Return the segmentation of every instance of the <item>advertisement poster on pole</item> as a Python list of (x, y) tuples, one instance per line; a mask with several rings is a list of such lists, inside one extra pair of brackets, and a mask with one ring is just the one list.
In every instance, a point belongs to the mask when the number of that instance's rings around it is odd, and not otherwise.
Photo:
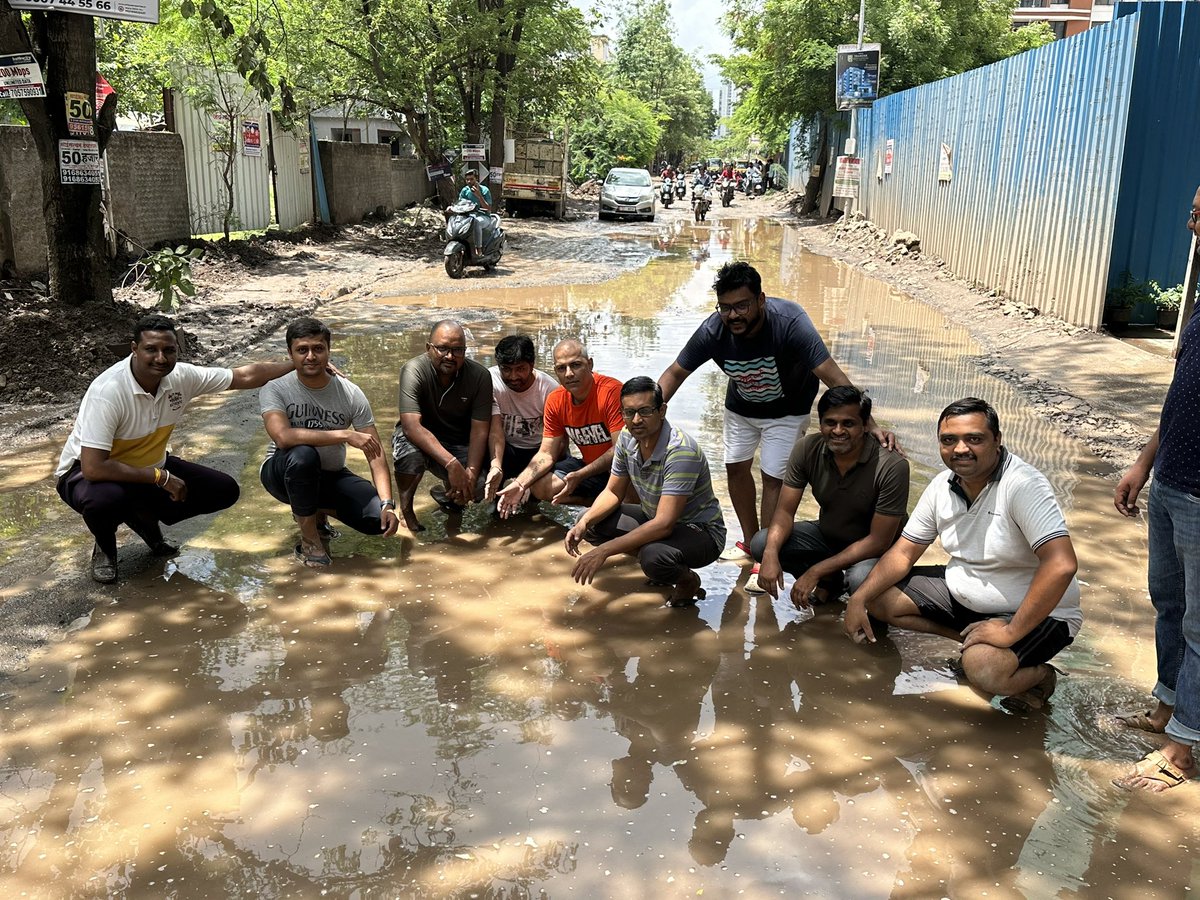
[(491, 166), (489, 176), (491, 182), (495, 184), (500, 184), (503, 180), (503, 167), (499, 166)]
[(882, 45), (876, 43), (861, 45), (839, 45), (837, 53), (836, 76), (836, 93), (837, 109), (870, 108), (878, 97), (880, 52)]
[(452, 173), (452, 166), (448, 163), (427, 166), (425, 170), (429, 181), (433, 182), (446, 177), (451, 177)]
[(480, 162), (485, 161), (485, 144), (463, 144), (461, 150), (462, 158), (464, 162)]
[(951, 182), (953, 173), (952, 164), (952, 148), (947, 144), (941, 142), (940, 147), (938, 174), (938, 182)]
[(84, 137), (90, 137), (94, 135), (92, 99), (85, 93), (73, 92), (66, 92), (64, 96), (67, 121), (68, 133), (73, 136)]
[(884, 158), (884, 176), (892, 174), (894, 155), (894, 139), (887, 139), (886, 144)]
[(58, 11), (142, 23), (155, 24), (159, 23), (159, 0), (9, 0), (11, 7), (17, 9), (46, 12)]
[(30, 53), (18, 53), (16, 54), (0, 55), (0, 100), (42, 97), (46, 96), (44, 80), (39, 66), (34, 56)]
[(98, 143), (94, 141), (62, 139), (58, 143), (60, 182), (65, 185), (98, 185), (102, 183), (102, 171)]
[(833, 196), (847, 198), (857, 198), (861, 171), (861, 161), (860, 157), (839, 156), (836, 163), (834, 183)]
[(261, 156), (262, 151), (261, 136), (261, 126), (259, 121), (255, 119), (242, 119), (242, 151), (244, 156), (255, 157)]

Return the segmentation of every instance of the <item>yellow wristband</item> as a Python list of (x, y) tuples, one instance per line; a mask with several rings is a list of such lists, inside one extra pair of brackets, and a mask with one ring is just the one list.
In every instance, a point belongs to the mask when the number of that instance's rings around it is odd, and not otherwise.
[(154, 486), (160, 486), (161, 470), (156, 467), (151, 467), (154, 474)]

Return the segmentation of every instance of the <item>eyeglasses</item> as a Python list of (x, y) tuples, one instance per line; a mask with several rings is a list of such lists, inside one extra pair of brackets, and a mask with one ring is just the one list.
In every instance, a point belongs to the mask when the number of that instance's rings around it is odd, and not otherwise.
[(465, 356), (467, 347), (463, 346), (440, 346), (427, 343), (427, 349), (431, 349), (441, 356), (454, 356), (456, 357)]
[(1189, 220), (1189, 224), (1193, 226), (1197, 225), (1198, 222), (1200, 222), (1200, 209), (1193, 208)]
[(623, 418), (627, 420), (631, 420), (639, 416), (644, 419), (650, 418), (659, 412), (661, 407), (647, 407), (632, 409), (622, 407), (621, 412)]
[(747, 315), (755, 302), (754, 300), (745, 300), (729, 305), (718, 303), (716, 305), (716, 309), (719, 315), (724, 318), (734, 314), (741, 316)]

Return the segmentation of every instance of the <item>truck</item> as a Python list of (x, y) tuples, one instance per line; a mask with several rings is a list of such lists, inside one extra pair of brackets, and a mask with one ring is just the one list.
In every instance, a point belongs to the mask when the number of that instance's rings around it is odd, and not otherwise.
[(506, 209), (509, 214), (539, 210), (561, 220), (565, 217), (566, 205), (569, 144), (565, 132), (561, 140), (556, 140), (552, 134), (527, 134), (515, 136), (512, 140), (511, 158), (505, 160), (502, 187)]

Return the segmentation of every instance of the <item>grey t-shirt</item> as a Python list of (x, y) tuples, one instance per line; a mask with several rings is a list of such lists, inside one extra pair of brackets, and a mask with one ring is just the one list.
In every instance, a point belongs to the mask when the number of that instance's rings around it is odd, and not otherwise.
[[(327, 385), (320, 389), (308, 388), (300, 382), (296, 371), (269, 382), (259, 390), (261, 412), (279, 411), (286, 415), (291, 427), (315, 430), (337, 430), (352, 427), (357, 430), (374, 424), (373, 414), (369, 403), (361, 388), (344, 378), (332, 377)], [(316, 447), (320, 457), (322, 471), (338, 471), (346, 465), (346, 443)], [(272, 458), (277, 448), (272, 440), (268, 445), (267, 458)]]

